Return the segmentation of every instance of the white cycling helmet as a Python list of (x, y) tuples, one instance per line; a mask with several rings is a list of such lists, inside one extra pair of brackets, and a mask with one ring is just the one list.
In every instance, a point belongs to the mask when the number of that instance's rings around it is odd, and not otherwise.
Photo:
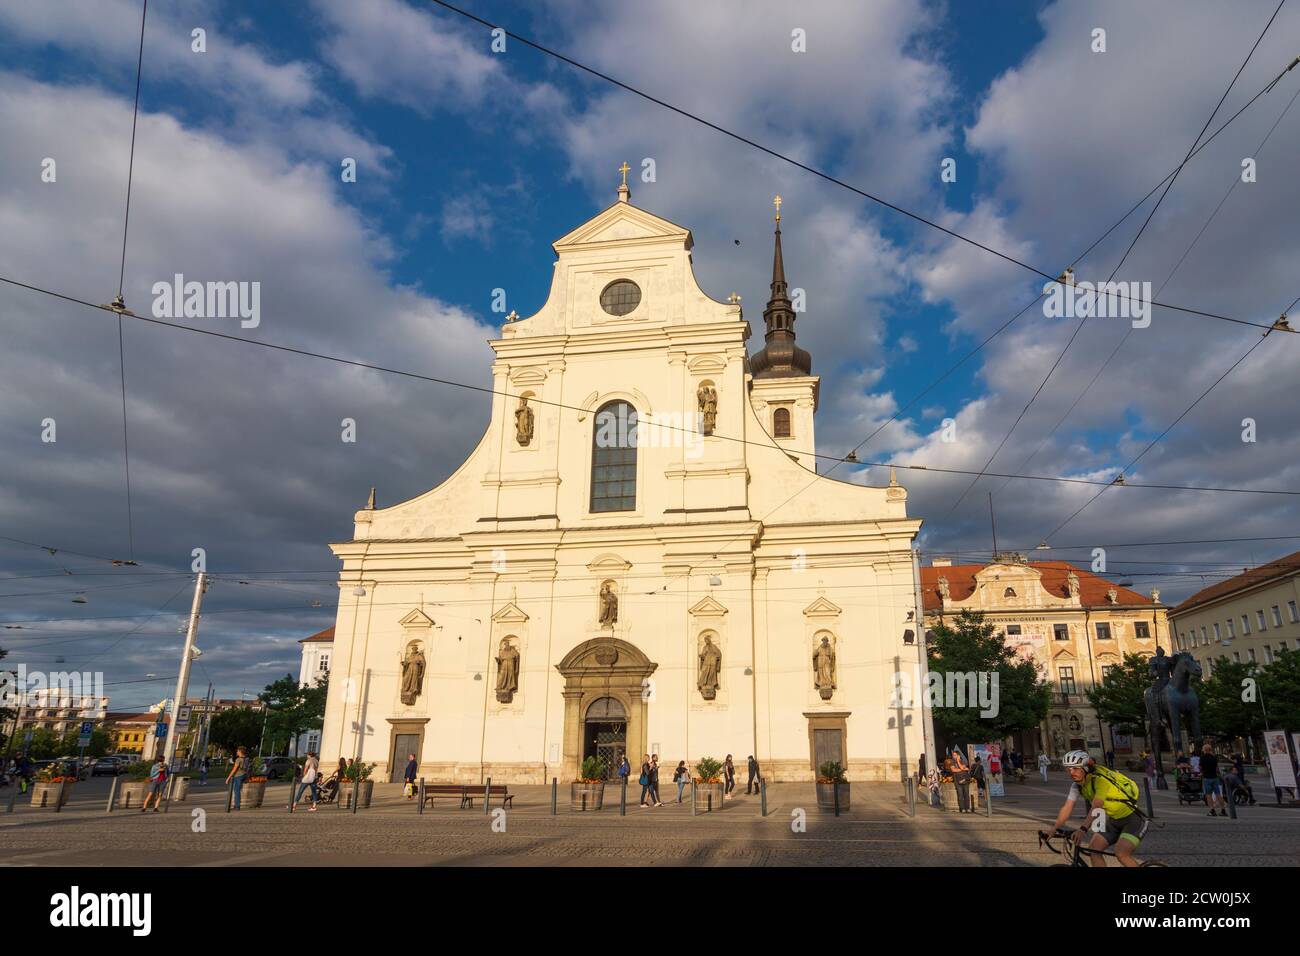
[(1069, 769), (1075, 768), (1086, 769), (1094, 760), (1088, 752), (1080, 750), (1075, 750), (1067, 753), (1062, 757), (1062, 768)]

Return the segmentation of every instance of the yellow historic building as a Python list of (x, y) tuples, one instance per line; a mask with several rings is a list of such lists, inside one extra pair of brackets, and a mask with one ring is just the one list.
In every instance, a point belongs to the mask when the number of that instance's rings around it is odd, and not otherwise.
[(584, 757), (657, 752), (663, 764), (755, 754), (770, 780), (811, 780), (818, 763), (839, 759), (854, 779), (897, 779), (922, 751), (921, 712), (888, 706), (894, 671), (918, 666), (913, 541), (921, 522), (906, 515), (907, 492), (895, 482), (875, 488), (816, 475), (814, 426), (820, 382), (795, 338), (795, 315), (785, 277), (778, 201), (770, 300), (764, 313), (764, 346), (751, 356), (739, 296), (720, 301), (699, 288), (692, 272), (692, 232), (633, 205), (625, 184), (616, 202), (556, 241), (550, 297), (534, 315), (508, 317), (492, 347), (493, 388), (484, 436), (462, 465), (434, 489), (408, 501), (356, 513), (352, 539), (331, 545), (342, 566), (322, 752), (327, 763), (344, 754), (379, 764), (379, 779), (397, 779), (410, 752), (429, 781), (541, 781), (573, 779)]
[(1084, 749), (1101, 758), (1108, 749), (1121, 758), (1135, 753), (1145, 745), (1102, 726), (1084, 693), (1102, 681), (1108, 668), (1120, 664), (1125, 654), (1153, 655), (1158, 643), (1171, 651), (1167, 608), (1159, 602), (1158, 590), (1146, 596), (1068, 563), (1057, 561), (1030, 562), (1019, 554), (999, 554), (993, 563), (956, 565), (939, 557), (921, 571), (926, 617), (929, 627), (941, 620), (950, 623), (964, 611), (979, 611), (1003, 633), (1006, 643), (1025, 659), (1032, 660), (1052, 686), (1052, 707), (1037, 733), (1020, 733), (1010, 743), (1017, 751), (1031, 757), (1043, 751), (1056, 758), (1068, 750)]

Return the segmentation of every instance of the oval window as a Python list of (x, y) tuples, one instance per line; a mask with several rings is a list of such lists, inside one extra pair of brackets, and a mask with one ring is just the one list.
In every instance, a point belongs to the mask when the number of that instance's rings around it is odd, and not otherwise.
[(612, 316), (621, 316), (629, 314), (636, 309), (641, 300), (641, 291), (635, 283), (629, 280), (616, 280), (605, 287), (600, 296), (600, 303), (603, 310)]

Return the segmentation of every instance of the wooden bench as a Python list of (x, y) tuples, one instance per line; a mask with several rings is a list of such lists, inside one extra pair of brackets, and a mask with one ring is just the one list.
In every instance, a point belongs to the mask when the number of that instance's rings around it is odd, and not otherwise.
[[(483, 798), (487, 789), (486, 785), (436, 784), (426, 784), (424, 791), (424, 800), (432, 806), (435, 797), (458, 797), (460, 809), (473, 808), (474, 798)], [(508, 809), (512, 809), (513, 794), (509, 794), (507, 786), (493, 784), (489, 796), (495, 803)]]

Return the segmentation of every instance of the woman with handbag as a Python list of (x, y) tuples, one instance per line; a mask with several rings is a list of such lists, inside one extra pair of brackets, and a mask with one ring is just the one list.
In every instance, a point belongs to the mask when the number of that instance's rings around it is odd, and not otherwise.
[(641, 787), (640, 808), (648, 808), (650, 804), (647, 799), (650, 793), (651, 787), (651, 767), (649, 754), (643, 755), (643, 762), (640, 770), (639, 783)]
[(404, 791), (407, 799), (412, 800), (416, 794), (418, 765), (414, 754), (408, 754), (408, 763), (405, 769), (404, 780)]
[(681, 805), (683, 798), (683, 794), (684, 788), (689, 780), (689, 772), (686, 765), (686, 761), (682, 760), (674, 771), (672, 778), (673, 782), (677, 784), (677, 803)]

